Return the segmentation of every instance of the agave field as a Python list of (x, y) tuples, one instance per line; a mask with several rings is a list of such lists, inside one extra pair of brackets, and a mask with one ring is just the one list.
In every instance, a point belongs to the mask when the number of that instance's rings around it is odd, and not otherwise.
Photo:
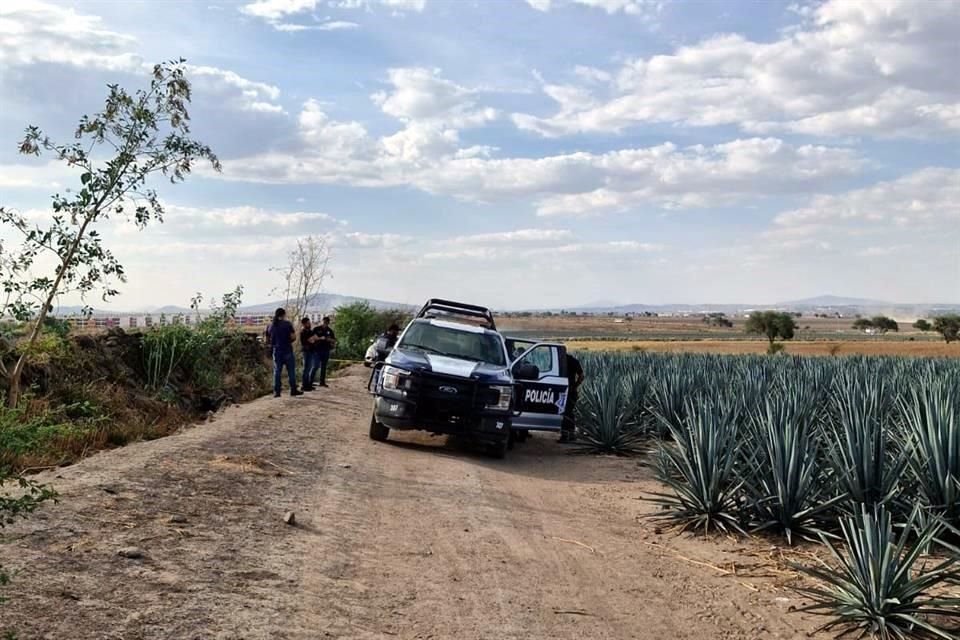
[(944, 359), (791, 357), (628, 354), (583, 354), (580, 358), (588, 375), (578, 406), (578, 422), (585, 450), (621, 454), (648, 452), (665, 491), (648, 497), (659, 505), (658, 516), (683, 530), (776, 536), (791, 545), (803, 539), (821, 542), (829, 546), (834, 562), (806, 569), (821, 585), (806, 591), (815, 603), (809, 610), (834, 616), (830, 623), (883, 638), (958, 638), (960, 620), (958, 528), (960, 524), (960, 362)]

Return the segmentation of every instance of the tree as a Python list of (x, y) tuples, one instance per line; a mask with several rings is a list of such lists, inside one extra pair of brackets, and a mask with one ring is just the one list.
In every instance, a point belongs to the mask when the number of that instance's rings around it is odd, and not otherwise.
[(960, 315), (955, 315), (951, 314), (938, 317), (934, 319), (933, 330), (941, 334), (941, 335), (948, 344), (957, 340), (960, 335)]
[(320, 291), (325, 280), (331, 275), (328, 268), (331, 257), (331, 251), (327, 238), (320, 236), (310, 236), (297, 241), (296, 247), (288, 253), (288, 261), (285, 266), (275, 268), (284, 278), (285, 307), (289, 318), (297, 320), (307, 312), (308, 308)]
[(872, 318), (871, 321), (872, 326), (882, 335), (884, 335), (890, 331), (899, 332), (899, 325), (894, 319), (880, 315)]
[(385, 331), (393, 323), (403, 326), (409, 319), (409, 314), (405, 312), (396, 310), (376, 310), (365, 300), (352, 303), (336, 308), (334, 321), (338, 340), (337, 350), (339, 357), (347, 359), (361, 359), (369, 346), (376, 337)]
[(928, 332), (933, 330), (933, 326), (930, 322), (925, 319), (919, 319), (911, 325), (916, 329), (923, 332)]
[[(31, 326), (12, 371), (3, 370), (8, 379), (7, 403), (13, 408), (19, 402), (21, 379), (29, 350), (37, 341), (45, 320), (59, 296), (73, 292), (85, 300), (89, 293), (99, 290), (105, 300), (118, 294), (112, 282), (125, 282), (124, 268), (105, 246), (96, 226), (114, 216), (128, 216), (141, 230), (152, 221), (162, 222), (163, 208), (155, 191), (147, 186), (150, 178), (161, 175), (172, 183), (183, 182), (197, 161), (206, 160), (219, 172), (221, 164), (210, 148), (190, 137), (188, 105), (192, 97), (182, 59), (154, 66), (149, 88), (131, 94), (116, 84), (108, 85), (108, 94), (102, 112), (80, 118), (72, 143), (56, 144), (37, 127), (29, 126), (19, 152), (37, 156), (43, 151), (50, 152), (59, 160), (81, 170), (79, 190), (53, 196), (52, 217), (47, 227), (38, 226), (13, 210), (0, 208), (0, 222), (22, 234), (22, 248), (9, 259), (15, 267), (3, 273), (2, 286), (8, 297), (4, 311)], [(55, 268), (50, 276), (38, 276), (33, 273), (36, 258), (44, 254), (54, 258)]]
[(796, 329), (795, 319), (791, 314), (773, 311), (764, 311), (751, 314), (747, 320), (745, 330), (749, 333), (763, 335), (769, 340), (771, 353), (774, 351), (774, 343), (777, 339), (788, 340), (793, 339)]
[(866, 333), (870, 329), (874, 328), (874, 324), (870, 319), (864, 318), (857, 318), (852, 325), (853, 329)]

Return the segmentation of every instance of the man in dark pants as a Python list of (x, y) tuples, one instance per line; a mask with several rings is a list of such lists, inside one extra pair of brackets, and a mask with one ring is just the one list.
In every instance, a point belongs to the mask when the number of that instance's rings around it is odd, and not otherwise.
[(321, 325), (315, 328), (313, 332), (316, 342), (314, 342), (316, 367), (319, 367), (319, 377), (318, 386), (323, 387), (327, 387), (326, 380), (326, 374), (331, 352), (335, 345), (336, 341), (335, 334), (330, 325), (331, 319), (325, 315), (322, 320)]
[(315, 337), (313, 328), (309, 317), (304, 317), (301, 321), (301, 326), (299, 337), (303, 359), (302, 389), (305, 391), (311, 391), (315, 390), (314, 384), (314, 378), (318, 365), (318, 339)]
[(561, 434), (559, 442), (564, 443), (576, 441), (576, 432), (575, 411), (579, 393), (579, 389), (585, 378), (582, 366), (576, 358), (568, 353), (566, 356), (566, 365), (568, 381), (568, 391), (567, 400), (564, 411)]
[(296, 387), (296, 365), (293, 344), (296, 339), (296, 331), (293, 325), (286, 318), (286, 311), (282, 308), (277, 308), (272, 323), (268, 330), (270, 339), (274, 365), (274, 397), (281, 397), (281, 382), (282, 368), (286, 367), (289, 379), (290, 392), (291, 396), (299, 396), (304, 394)]

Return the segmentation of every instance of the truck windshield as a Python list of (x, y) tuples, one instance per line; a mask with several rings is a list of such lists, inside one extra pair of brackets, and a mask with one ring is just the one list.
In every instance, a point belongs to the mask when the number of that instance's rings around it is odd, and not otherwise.
[(406, 332), (399, 345), (400, 348), (420, 350), (430, 354), (439, 355), (487, 363), (499, 366), (506, 366), (503, 348), (498, 335), (457, 329), (435, 325), (428, 322), (415, 322)]

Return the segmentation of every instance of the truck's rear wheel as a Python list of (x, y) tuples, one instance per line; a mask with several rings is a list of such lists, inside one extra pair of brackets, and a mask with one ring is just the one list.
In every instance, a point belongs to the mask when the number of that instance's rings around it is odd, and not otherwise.
[(377, 441), (386, 441), (389, 436), (389, 428), (377, 421), (375, 413), (371, 417), (369, 432), (370, 439)]

